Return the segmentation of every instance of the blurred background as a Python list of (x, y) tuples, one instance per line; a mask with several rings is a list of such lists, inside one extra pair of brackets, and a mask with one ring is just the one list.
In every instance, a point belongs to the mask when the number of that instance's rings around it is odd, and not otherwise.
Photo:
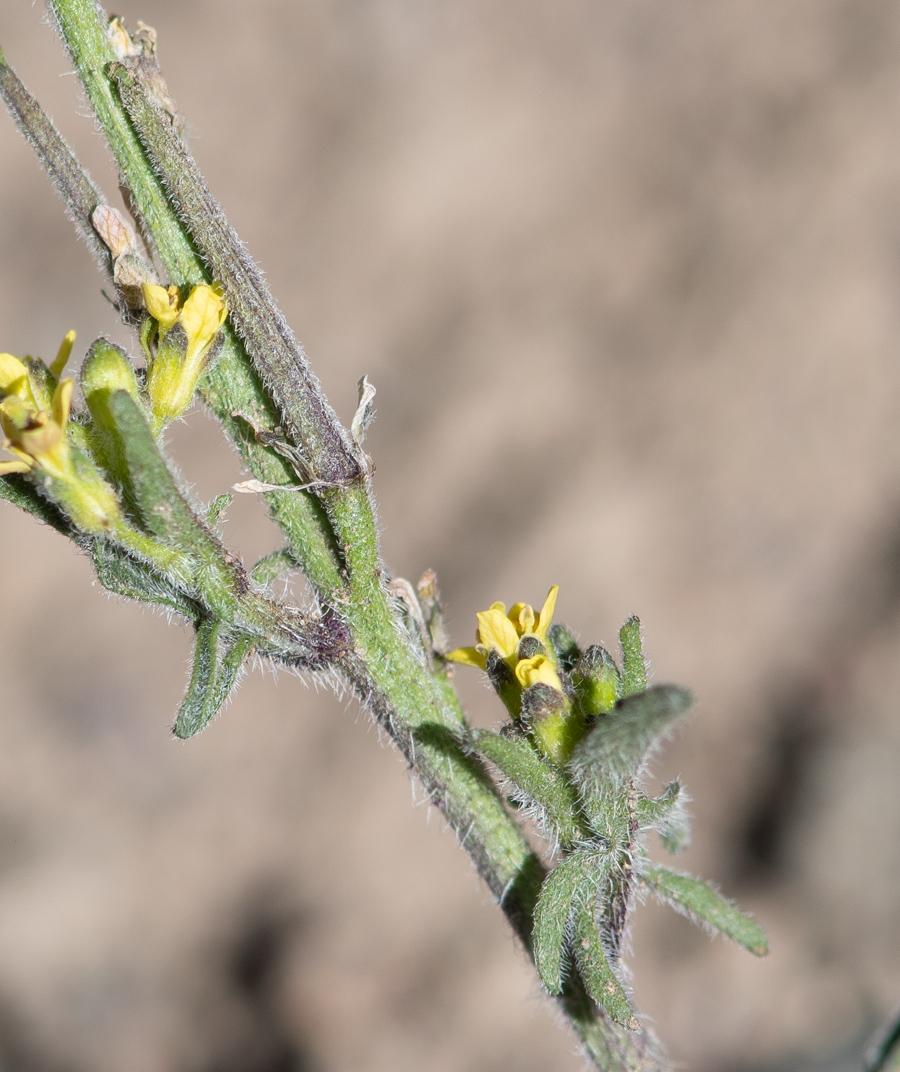
[[(116, 13), (157, 27), (161, 62), (211, 186), (260, 264), (341, 416), (349, 421), (363, 372), (378, 386), (378, 416), (369, 437), (388, 564), (403, 577), (437, 569), (456, 643), (471, 643), (475, 612), (495, 600), (541, 602), (551, 582), (561, 585), (559, 616), (585, 640), (613, 642), (622, 619), (640, 614), (656, 681), (678, 680), (696, 691), (696, 712), (655, 765), (660, 778), (683, 777), (694, 798), (695, 843), (682, 865), (715, 880), (766, 926), (773, 953), (761, 962), (651, 904), (636, 910), (631, 961), (637, 998), (679, 1064), (699, 1072), (853, 1069), (871, 1032), (900, 1004), (900, 9), (892, 0), (556, 0), (253, 0), (120, 0)], [(581, 1063), (467, 859), (358, 707), (289, 677), (253, 672), (228, 711), (200, 739), (176, 744), (168, 732), (187, 677), (191, 638), (183, 627), (105, 595), (71, 546), (4, 504), (0, 508), (0, 1068), (5, 1072), (432, 1072), (577, 1070)], [(0, 348), (52, 357), (65, 331), (78, 329), (77, 357), (100, 332), (125, 341), (89, 256), (10, 119), (0, 118)], [(6, 0), (0, 14), (0, 45), (111, 196), (117, 181), (40, 3)], [(169, 434), (169, 444), (200, 498), (210, 498), (241, 477), (237, 459), (198, 410)], [(226, 514), (226, 537), (250, 561), (279, 542), (253, 497), (239, 497)], [(501, 712), (473, 671), (457, 674), (476, 721), (491, 725)]]

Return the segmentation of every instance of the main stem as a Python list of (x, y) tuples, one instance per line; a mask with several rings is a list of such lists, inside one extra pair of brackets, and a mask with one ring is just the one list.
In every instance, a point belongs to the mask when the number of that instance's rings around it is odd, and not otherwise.
[[(343, 617), (352, 635), (352, 648), (339, 667), (414, 769), (433, 803), (443, 812), (529, 953), (534, 905), (545, 871), (482, 765), (462, 750), (458, 737), (464, 718), (448, 681), (429, 667), (396, 613), (385, 583), (367, 482), (348, 460), (348, 436), (338, 426), (316, 380), (290, 347), (297, 346), (267, 293), (259, 291), (255, 279), (246, 276), (238, 282), (268, 347), (281, 346), (281, 364), (266, 365), (245, 332), (243, 342), (231, 332), (216, 367), (208, 376), (204, 392), (229, 433), (239, 444), (256, 476), (270, 483), (273, 468), (285, 475), (283, 464), (253, 442), (234, 411), (294, 430), (315, 461), (315, 476), (336, 477), (316, 498), (305, 493), (270, 493), (269, 504), (296, 558), (322, 601)], [(179, 185), (190, 170), (182, 161), (175, 174), (165, 175), (166, 165), (135, 127), (109, 74), (116, 60), (106, 35), (107, 17), (95, 0), (47, 0), (142, 221), (173, 284), (182, 285), (208, 281), (217, 267), (197, 236), (214, 223), (221, 226), (225, 216), (199, 218)], [(573, 978), (558, 1003), (598, 1069), (633, 1070), (661, 1067), (649, 1034), (618, 1028), (591, 1003), (577, 978)], [(232, 265), (247, 268), (239, 258)]]

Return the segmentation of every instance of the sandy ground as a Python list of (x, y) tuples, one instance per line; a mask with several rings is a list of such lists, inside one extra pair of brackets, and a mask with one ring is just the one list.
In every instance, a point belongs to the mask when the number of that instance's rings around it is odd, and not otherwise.
[[(656, 679), (688, 683), (699, 697), (695, 715), (656, 765), (661, 777), (683, 776), (695, 800), (696, 838), (684, 865), (716, 880), (766, 926), (773, 952), (763, 963), (650, 905), (637, 910), (631, 960), (637, 997), (679, 1063), (699, 1072), (853, 1068), (866, 1037), (900, 1002), (900, 203), (900, 6), (887, 0), (569, 0), (213, 2), (123, 0), (116, 11), (158, 28), (161, 59), (211, 185), (266, 274), (342, 417), (350, 419), (360, 374), (377, 384), (378, 417), (370, 435), (388, 564), (407, 578), (437, 568), (457, 643), (470, 643), (475, 612), (495, 599), (540, 601), (551, 582), (561, 584), (560, 615), (586, 640), (611, 640), (628, 613), (641, 614)], [(253, 673), (224, 718), (187, 746), (168, 737), (190, 658), (188, 632), (92, 586), (89, 567), (55, 534), (0, 508), (0, 1068), (5, 1072), (454, 1072), (580, 1068), (519, 951), (439, 816), (420, 803), (402, 764), (355, 708), (292, 678)], [(88, 256), (11, 122), (0, 118), (0, 347), (51, 356), (65, 330), (122, 337)], [(0, 15), (1, 47), (111, 194), (116, 182), (39, 4), (5, 0)], [(211, 498), (239, 477), (239, 464), (199, 411), (172, 432), (169, 443), (200, 497)], [(277, 535), (250, 499), (229, 508), (227, 537), (248, 561), (277, 546)], [(489, 725), (500, 712), (473, 672), (459, 677), (474, 718)]]

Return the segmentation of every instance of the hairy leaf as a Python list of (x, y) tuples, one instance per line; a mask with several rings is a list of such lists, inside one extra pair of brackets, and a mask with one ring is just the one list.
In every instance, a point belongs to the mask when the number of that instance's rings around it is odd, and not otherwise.
[(236, 682), (244, 660), (250, 646), (250, 638), (244, 636), (223, 645), (221, 638), (221, 622), (215, 619), (204, 619), (197, 625), (193, 669), (187, 692), (178, 714), (174, 728), (175, 735), (184, 740), (200, 732), (223, 706)]
[(647, 864), (641, 870), (639, 878), (653, 893), (687, 915), (705, 923), (729, 937), (758, 957), (768, 954), (768, 943), (764, 933), (757, 923), (745, 915), (703, 881), (655, 865)]
[(200, 611), (199, 605), (171, 582), (167, 577), (129, 555), (114, 544), (96, 540), (91, 552), (99, 582), (109, 591), (126, 598), (167, 606), (190, 619), (195, 619)]
[(585, 856), (579, 853), (574, 853), (566, 858), (553, 869), (543, 883), (535, 910), (533, 936), (535, 963), (542, 982), (550, 993), (556, 995), (561, 994), (563, 985), (562, 971), (568, 924), (574, 897), (580, 886), (589, 885), (591, 897), (596, 884)]
[(577, 817), (578, 803), (572, 788), (557, 771), (541, 758), (526, 740), (507, 737), (490, 731), (476, 731), (473, 735), (474, 747), (483, 756), (493, 763), (528, 797), (542, 807), (555, 826), (561, 845), (571, 845), (582, 836)]
[(606, 716), (599, 719), (573, 752), (568, 768), (585, 793), (596, 792), (611, 784), (622, 784), (637, 773), (651, 748), (670, 724), (687, 709), (691, 701), (690, 693), (680, 687), (661, 685), (625, 698)]
[(595, 912), (596, 895), (593, 891), (589, 897), (577, 896), (573, 908), (573, 922), (572, 945), (579, 972), (591, 997), (608, 1012), (614, 1021), (633, 1030), (639, 1026), (624, 989), (615, 974), (603, 948)]
[(674, 781), (667, 785), (665, 791), (658, 797), (650, 798), (640, 794), (636, 805), (635, 818), (641, 829), (652, 829), (657, 831), (667, 851), (674, 854), (684, 851), (690, 843), (690, 820), (684, 807), (682, 787), (679, 782)]
[(0, 477), (0, 499), (4, 499), (54, 528), (59, 532), (79, 542), (83, 542), (83, 538), (70, 524), (68, 520), (54, 504), (43, 498), (26, 478), (18, 474)]
[(638, 617), (632, 616), (622, 626), (619, 633), (622, 656), (623, 669), (622, 674), (622, 695), (626, 696), (641, 692), (647, 688), (647, 677), (641, 638), (641, 624)]

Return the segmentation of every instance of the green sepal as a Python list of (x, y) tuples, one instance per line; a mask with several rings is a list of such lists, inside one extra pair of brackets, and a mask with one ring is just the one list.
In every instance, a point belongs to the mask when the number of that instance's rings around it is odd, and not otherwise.
[(223, 645), (220, 638), (222, 623), (217, 619), (203, 619), (197, 626), (192, 674), (186, 695), (179, 711), (173, 731), (177, 738), (187, 739), (200, 732), (218, 712), (224, 704), (234, 686), (251, 643), (250, 638), (242, 636)]
[(622, 674), (609, 652), (601, 645), (591, 645), (584, 653), (573, 668), (572, 679), (579, 705), (586, 717), (591, 718), (608, 713), (623, 694)]
[(637, 1030), (640, 1026), (623, 987), (613, 970), (602, 943), (595, 912), (596, 892), (592, 891), (590, 897), (576, 896), (573, 908), (572, 946), (579, 972), (590, 995), (610, 1016), (614, 1021), (632, 1030)]
[(768, 954), (768, 941), (760, 926), (740, 911), (703, 881), (645, 862), (640, 868), (639, 879), (655, 895), (701, 924), (706, 924), (730, 938), (755, 955), (762, 956)]
[(559, 667), (565, 672), (569, 672), (581, 656), (581, 651), (573, 634), (562, 623), (556, 623), (551, 625), (547, 633), (547, 639), (556, 656)]
[(91, 452), (116, 485), (128, 489), (128, 466), (121, 444), (116, 420), (110, 408), (110, 402), (114, 392), (125, 391), (140, 409), (140, 394), (135, 372), (122, 349), (101, 337), (93, 343), (83, 364), (80, 375), (80, 385), (93, 420), (88, 432)]
[(691, 696), (687, 690), (675, 686), (659, 685), (620, 700), (608, 716), (598, 719), (575, 749), (569, 763), (569, 769), (574, 779), (586, 794), (598, 792), (611, 785), (623, 785), (637, 773), (651, 748), (672, 722), (690, 706)]
[(580, 709), (574, 708), (565, 694), (544, 683), (537, 683), (522, 691), (520, 721), (529, 731), (538, 748), (554, 766), (563, 767), (579, 741), (583, 738), (586, 728), (585, 718)]
[(93, 414), (95, 405), (102, 405), (123, 471), (122, 480), (128, 498), (145, 530), (170, 545), (180, 546), (188, 550), (195, 550), (199, 534), (205, 543), (207, 534), (184, 499), (152, 434), (146, 418), (128, 392), (119, 389), (101, 399), (102, 392), (96, 392), (87, 400)]
[(510, 737), (487, 730), (475, 730), (471, 736), (472, 748), (500, 769), (526, 798), (540, 806), (554, 826), (561, 846), (572, 845), (585, 835), (578, 821), (578, 801), (572, 788), (559, 771), (542, 758), (526, 739)]
[(622, 654), (622, 697), (627, 696), (644, 691), (647, 687), (647, 676), (641, 637), (641, 624), (638, 617), (630, 616), (621, 628), (619, 635)]
[(589, 862), (591, 858), (581, 853), (573, 853), (561, 861), (550, 873), (542, 884), (534, 913), (533, 942), (535, 964), (542, 982), (550, 994), (559, 995), (563, 988), (563, 968), (571, 910), (576, 893), (580, 887), (587, 887), (585, 892), (589, 898), (594, 896), (596, 880)]
[(642, 794), (638, 798), (635, 811), (635, 819), (642, 830), (652, 829), (657, 831), (666, 850), (673, 855), (682, 852), (690, 845), (690, 821), (684, 806), (682, 787), (678, 781), (673, 781), (667, 785), (664, 791), (660, 796), (653, 798), (647, 797)]

